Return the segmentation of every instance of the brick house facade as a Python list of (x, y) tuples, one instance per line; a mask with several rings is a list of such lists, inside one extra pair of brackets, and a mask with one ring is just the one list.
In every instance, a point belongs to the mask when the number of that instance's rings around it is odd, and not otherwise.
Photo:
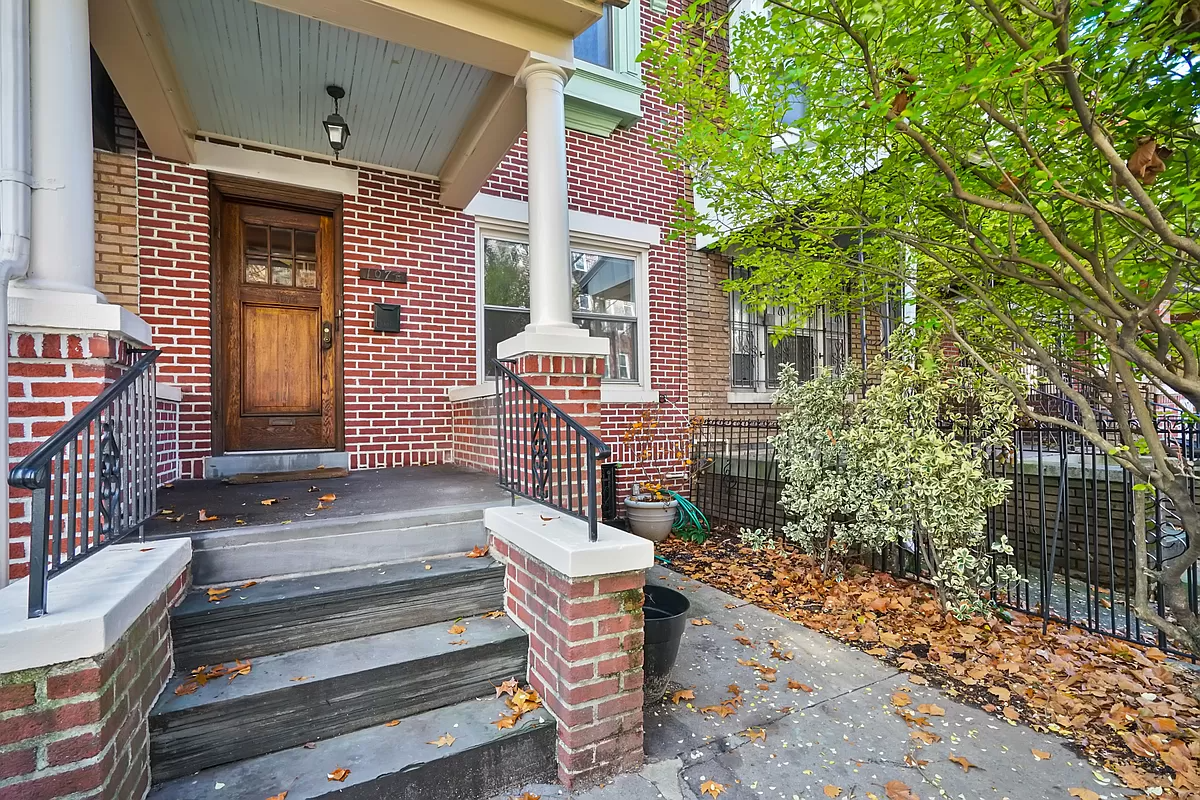
[[(451, 390), (481, 384), (479, 224), (471, 213), (444, 204), (437, 179), (388, 168), (334, 160), (327, 156), (201, 134), (195, 141), (228, 151), (292, 161), (346, 174), (356, 188), (341, 201), (340, 426), (337, 450), (345, 452), (350, 470), (451, 463), (482, 469), (495, 468), (488, 400), (451, 398)], [(161, 412), (171, 436), (159, 442), (172, 456), (163, 474), (187, 480), (205, 477), (206, 460), (220, 452), (214, 392), (219, 361), (214, 333), (214, 235), (212, 170), (157, 155), (118, 96), (115, 105), (115, 148), (94, 150), (95, 286), (111, 304), (122, 306), (150, 327), (150, 346), (160, 350), (157, 381), (168, 388)], [(670, 117), (649, 81), (640, 97), (640, 118), (605, 135), (571, 128), (566, 133), (568, 208), (596, 223), (623, 225), (659, 231), (652, 243), (637, 243), (646, 296), (637, 296), (639, 337), (649, 358), (636, 385), (620, 386), (603, 401), (598, 433), (614, 447), (614, 462), (630, 460), (622, 434), (649, 407), (659, 407), (665, 437), (685, 429), (688, 415), (687, 276), (688, 245), (665, 235), (677, 213), (676, 201), (688, 188), (685, 176), (666, 167), (648, 139), (669, 134)], [(72, 412), (53, 417), (21, 402), (22, 383), (10, 385), (10, 457), (20, 459)], [(529, 197), (526, 139), (523, 134), (479, 189), (479, 195), (524, 205)], [(29, 497), (16, 491), (10, 504), (10, 574), (17, 578), (28, 571)], [(635, 480), (679, 474), (683, 468), (664, 446), (661, 459), (618, 473), (622, 495)], [(640, 41), (682, 4), (645, 0), (640, 5)], [(399, 334), (371, 331), (375, 303), (399, 304), (403, 322)], [(406, 271), (406, 284), (383, 283), (359, 277), (362, 268)], [(117, 361), (85, 359), (86, 368), (121, 374)], [(14, 332), (8, 349), (17, 361), (27, 357)], [(14, 364), (20, 370), (52, 368)]]

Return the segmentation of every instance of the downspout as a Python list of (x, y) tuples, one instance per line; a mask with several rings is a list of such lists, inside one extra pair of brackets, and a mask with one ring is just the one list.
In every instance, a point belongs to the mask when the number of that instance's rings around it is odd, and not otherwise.
[(9, 450), (8, 421), (8, 293), (10, 280), (24, 276), (29, 265), (31, 221), (31, 171), (30, 40), (28, 0), (4, 0), (0, 5), (0, 344), (0, 384), (4, 389), (4, 402), (0, 403), (0, 430), (5, 434), (0, 454), (0, 553), (0, 587), (7, 585), (9, 578), (9, 488), (7, 483)]

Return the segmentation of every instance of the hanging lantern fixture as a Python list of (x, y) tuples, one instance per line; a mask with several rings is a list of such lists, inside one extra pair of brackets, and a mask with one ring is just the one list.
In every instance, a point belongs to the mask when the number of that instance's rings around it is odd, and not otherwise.
[(343, 117), (339, 113), (339, 101), (346, 95), (342, 86), (330, 85), (326, 87), (327, 94), (334, 99), (335, 106), (333, 112), (322, 123), (326, 133), (329, 143), (335, 154), (336, 159), (345, 146), (350, 134), (350, 129)]

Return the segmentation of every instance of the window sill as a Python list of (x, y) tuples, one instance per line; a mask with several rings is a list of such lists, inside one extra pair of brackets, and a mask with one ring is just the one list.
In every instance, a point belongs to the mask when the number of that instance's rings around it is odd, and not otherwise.
[(771, 404), (774, 393), (769, 392), (731, 391), (727, 393), (727, 402), (730, 404)]
[(495, 394), (497, 390), (496, 379), (488, 379), (480, 384), (456, 387), (449, 389), (447, 393), (448, 399), (452, 402), (458, 402), (476, 399)]
[(656, 403), (659, 399), (659, 392), (636, 385), (601, 385), (601, 403)]
[[(601, 385), (601, 403), (651, 403), (658, 402), (659, 392), (635, 385)], [(448, 390), (447, 395), (450, 402), (461, 402), (493, 395), (497, 392), (495, 379), (489, 379), (477, 385), (455, 387)]]

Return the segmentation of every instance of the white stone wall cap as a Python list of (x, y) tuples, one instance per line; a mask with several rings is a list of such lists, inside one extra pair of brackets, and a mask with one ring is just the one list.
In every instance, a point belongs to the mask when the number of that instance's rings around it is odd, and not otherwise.
[(182, 390), (178, 385), (156, 382), (155, 386), (156, 398), (161, 400), (165, 400), (177, 403), (181, 402), (182, 398)]
[(101, 332), (110, 334), (142, 346), (149, 346), (152, 342), (151, 326), (137, 315), (122, 306), (103, 302), (89, 295), (45, 290), (33, 290), (13, 285), (8, 299), (9, 328), (30, 328), (69, 332)]
[(580, 329), (574, 328), (584, 335), (572, 333), (570, 327), (554, 333), (546, 332), (524, 331), (497, 344), (497, 357), (503, 360), (530, 354), (578, 356), (608, 356), (610, 349), (609, 339), (599, 337), (592, 337)]
[(119, 640), (189, 564), (191, 559), (191, 540), (186, 538), (124, 543), (109, 546), (49, 581), (47, 614), (39, 618), (27, 619), (28, 578), (21, 579), (0, 590), (0, 674), (46, 666), (104, 654)]
[(503, 541), (522, 550), (552, 569), (570, 578), (581, 578), (648, 569), (653, 565), (654, 551), (652, 543), (635, 535), (604, 524), (598, 525), (598, 542), (589, 542), (586, 522), (540, 504), (488, 508), (485, 512), (485, 525), (488, 531)]

